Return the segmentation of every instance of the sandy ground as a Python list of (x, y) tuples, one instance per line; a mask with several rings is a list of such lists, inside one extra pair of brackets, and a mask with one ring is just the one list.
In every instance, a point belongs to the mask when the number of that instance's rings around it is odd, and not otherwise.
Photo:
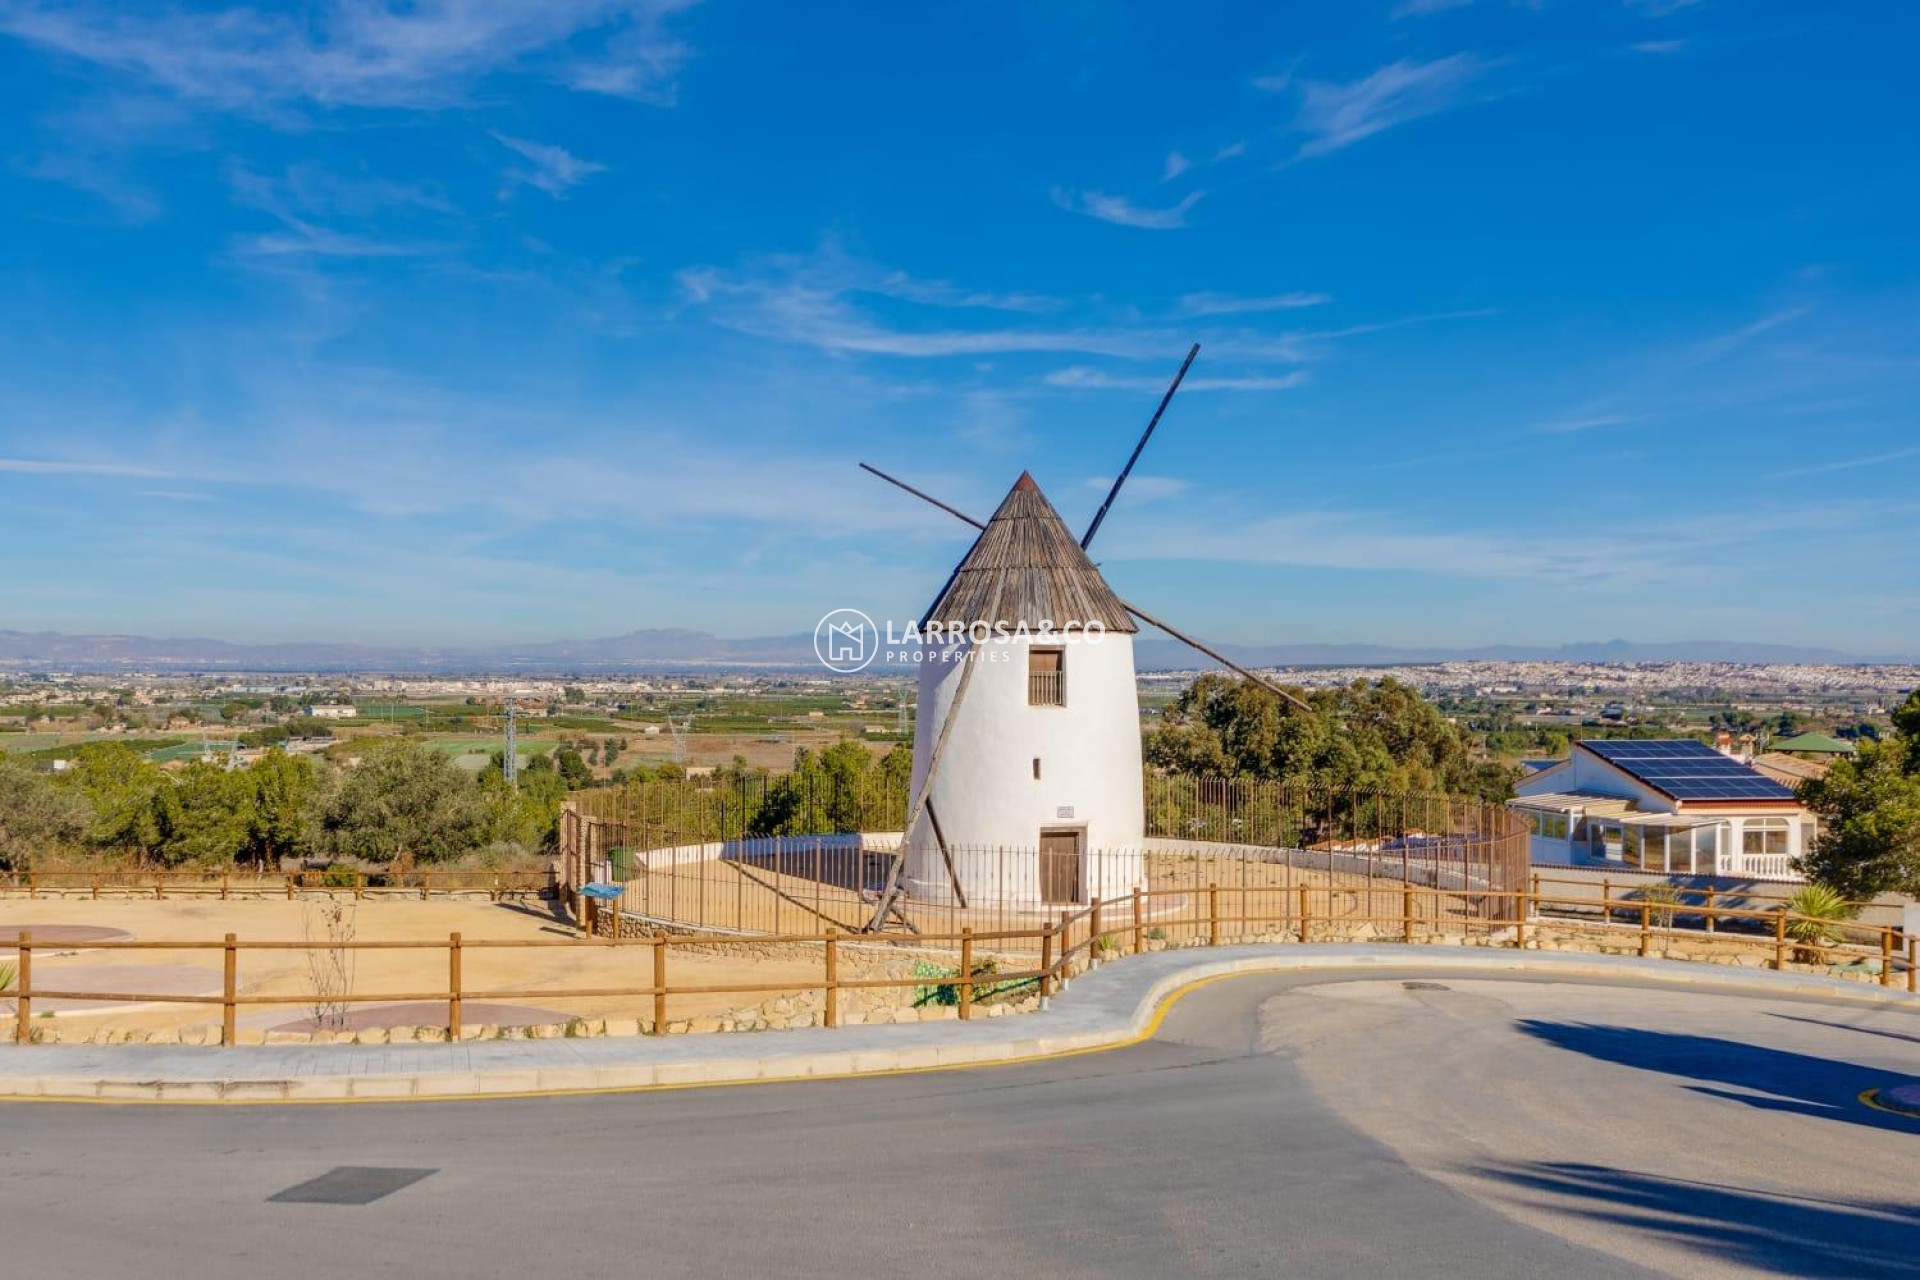
[[(542, 903), (386, 900), (351, 903), (344, 900), (358, 941), (434, 941), (433, 948), (354, 951), (352, 989), (355, 996), (385, 996), (395, 1003), (439, 996), (448, 989), (448, 934), (462, 933), (462, 992), (494, 1002), (553, 1011), (556, 1022), (572, 1016), (651, 1016), (650, 996), (555, 997), (527, 994), (543, 990), (642, 987), (652, 982), (650, 946), (572, 945), (578, 933)], [(308, 924), (325, 902), (245, 901), (0, 900), (0, 925), (93, 924), (126, 930), (138, 941), (184, 940), (215, 943), (208, 948), (147, 950), (78, 945), (34, 952), (33, 983), (38, 990), (109, 991), (133, 994), (219, 994), (222, 984), (220, 938), (232, 931), (242, 941), (298, 942), (327, 936), (319, 923)], [(775, 992), (819, 983), (818, 964), (699, 956), (676, 950), (669, 957), (669, 983), (678, 986), (766, 982)], [(219, 1005), (48, 1002), (36, 1011), (53, 1011), (57, 1024), (153, 1029), (218, 1024)], [(312, 997), (307, 949), (243, 950), (238, 957), (238, 989), (243, 993)], [(766, 998), (752, 993), (673, 996), (668, 1014), (675, 1018), (717, 1013)], [(312, 1012), (303, 1002), (242, 1007), (237, 1020), (241, 1027), (276, 1027)], [(471, 945), (482, 941), (517, 940), (564, 944), (532, 948), (493, 948)], [(11, 962), (12, 952), (0, 949), (0, 963)]]
[[(1401, 883), (1300, 866), (1158, 855), (1149, 860), (1149, 882), (1155, 893), (1144, 905), (1143, 925), (1175, 940), (1204, 935), (1208, 928), (1209, 884), (1218, 883), (1223, 937), (1258, 932), (1258, 921), (1293, 921), (1299, 905), (1298, 886), (1309, 885), (1308, 909), (1315, 919), (1399, 918), (1404, 906)], [(806, 874), (783, 874), (774, 866), (717, 860), (643, 873), (629, 883), (622, 908), (632, 913), (720, 928), (778, 933), (817, 932), (827, 928), (850, 931), (864, 927), (875, 907), (851, 886), (825, 883)], [(965, 925), (976, 931), (1035, 930), (1074, 907), (1011, 903), (977, 903), (968, 908), (908, 899), (902, 901), (904, 913), (922, 932), (952, 934)], [(1127, 930), (1132, 926), (1130, 901), (1122, 898), (1103, 907), (1102, 931)], [(1418, 915), (1459, 914), (1459, 902), (1426, 894), (1415, 903)], [(885, 855), (870, 854), (868, 882), (884, 880)], [(810, 859), (800, 850), (787, 866), (804, 873)]]

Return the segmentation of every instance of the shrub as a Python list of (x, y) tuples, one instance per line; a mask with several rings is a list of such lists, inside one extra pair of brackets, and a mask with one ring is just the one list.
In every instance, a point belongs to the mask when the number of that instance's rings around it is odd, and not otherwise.
[(1785, 931), (1800, 947), (1796, 948), (1794, 959), (1802, 963), (1822, 963), (1825, 958), (1823, 949), (1839, 939), (1838, 925), (1855, 914), (1841, 894), (1828, 886), (1810, 883), (1801, 887), (1785, 900), (1781, 909), (1788, 914)]
[(1673, 926), (1677, 908), (1685, 904), (1685, 899), (1678, 887), (1665, 882), (1656, 882), (1644, 886), (1629, 895), (1634, 899), (1648, 904), (1650, 921), (1653, 927), (1665, 929)]

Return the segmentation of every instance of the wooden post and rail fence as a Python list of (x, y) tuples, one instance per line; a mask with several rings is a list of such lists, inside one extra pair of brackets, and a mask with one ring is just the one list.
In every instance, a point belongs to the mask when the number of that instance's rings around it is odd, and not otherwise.
[[(989, 996), (1028, 990), (1048, 1000), (1078, 971), (1121, 950), (1104, 930), (1112, 904), (1098, 899), (1031, 928), (930, 934), (845, 935), (839, 932), (757, 936), (654, 933), (641, 953), (652, 957), (647, 984), (529, 989), (474, 989), (466, 984), (464, 958), (471, 951), (621, 946), (614, 938), (466, 939), (458, 931), (434, 940), (250, 941), (228, 932), (220, 941), (138, 940), (46, 943), (63, 951), (221, 951), (223, 988), (218, 995), (85, 991), (40, 985), (33, 965), (38, 947), (27, 927), (12, 941), (14, 977), (0, 997), (13, 999), (14, 1041), (32, 1043), (36, 1001), (219, 1006), (221, 1045), (235, 1045), (238, 1010), (245, 1007), (427, 1002), (445, 1005), (445, 1034), (457, 1040), (465, 1032), (464, 1001), (649, 998), (652, 1034), (667, 1033), (673, 997), (768, 993), (808, 989), (791, 981), (676, 985), (671, 980), (671, 952), (723, 943), (804, 944), (820, 947), (824, 1026), (839, 1026), (841, 993), (864, 989), (950, 989), (958, 1018), (971, 1020), (980, 1004), (982, 981), (990, 984)], [(1920, 992), (1920, 940), (1895, 928), (1796, 915), (1780, 910), (1696, 906), (1679, 909), (1706, 918), (1703, 930), (1654, 923), (1654, 911), (1674, 912), (1672, 904), (1636, 899), (1562, 899), (1531, 889), (1478, 893), (1404, 886), (1396, 914), (1369, 915), (1313, 910), (1316, 891), (1331, 901), (1338, 887), (1280, 894), (1287, 911), (1262, 915), (1247, 895), (1274, 900), (1273, 891), (1208, 884), (1205, 894), (1134, 888), (1127, 901), (1132, 954), (1150, 950), (1149, 944), (1223, 946), (1222, 920), (1239, 918), (1243, 934), (1293, 933), (1304, 943), (1317, 936), (1337, 937), (1344, 926), (1369, 925), (1373, 942), (1391, 941), (1378, 930), (1397, 926), (1402, 944), (1465, 933), (1506, 934), (1510, 946), (1542, 945), (1544, 927), (1597, 928), (1649, 956), (1658, 940), (1705, 936), (1726, 923), (1755, 931), (1740, 935), (1717, 930), (1717, 946), (1771, 942), (1771, 966), (1878, 962), (1878, 984)], [(446, 950), (445, 988), (373, 993), (276, 993), (244, 990), (241, 971), (244, 952), (311, 951)], [(844, 947), (850, 943), (863, 948), (957, 948), (959, 967), (950, 977), (844, 977), (841, 970)], [(993, 956), (1035, 955), (1034, 966), (984, 977), (978, 958), (983, 947)], [(1550, 917), (1544, 911), (1571, 903), (1603, 910), (1607, 920), (1597, 927)], [(1222, 912), (1222, 895), (1242, 895), (1236, 912)], [(1489, 915), (1489, 898), (1511, 909)], [(1613, 923), (1621, 912), (1631, 913), (1631, 927)], [(1171, 910), (1155, 916), (1156, 901), (1165, 899)]]

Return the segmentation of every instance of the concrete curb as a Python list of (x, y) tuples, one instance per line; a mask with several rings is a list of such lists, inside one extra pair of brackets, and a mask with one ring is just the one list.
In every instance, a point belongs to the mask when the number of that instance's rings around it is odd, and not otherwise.
[(141, 1046), (7, 1046), (0, 1049), (0, 1101), (125, 1102), (188, 1104), (300, 1103), (508, 1098), (846, 1077), (1034, 1061), (1121, 1047), (1151, 1037), (1171, 1000), (1198, 983), (1254, 972), (1479, 970), (1673, 983), (1707, 994), (1809, 998), (1920, 1011), (1920, 997), (1836, 978), (1631, 957), (1471, 948), (1277, 944), (1159, 952), (1105, 965), (1076, 979), (1046, 1012), (973, 1021), (724, 1034), (387, 1046), (270, 1046), (233, 1049)]

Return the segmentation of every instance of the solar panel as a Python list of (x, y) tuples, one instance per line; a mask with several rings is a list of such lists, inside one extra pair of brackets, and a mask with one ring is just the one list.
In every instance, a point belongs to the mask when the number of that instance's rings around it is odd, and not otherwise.
[(1791, 800), (1795, 794), (1787, 787), (1700, 742), (1689, 740), (1582, 740), (1579, 745), (1643, 781), (1680, 800)]

